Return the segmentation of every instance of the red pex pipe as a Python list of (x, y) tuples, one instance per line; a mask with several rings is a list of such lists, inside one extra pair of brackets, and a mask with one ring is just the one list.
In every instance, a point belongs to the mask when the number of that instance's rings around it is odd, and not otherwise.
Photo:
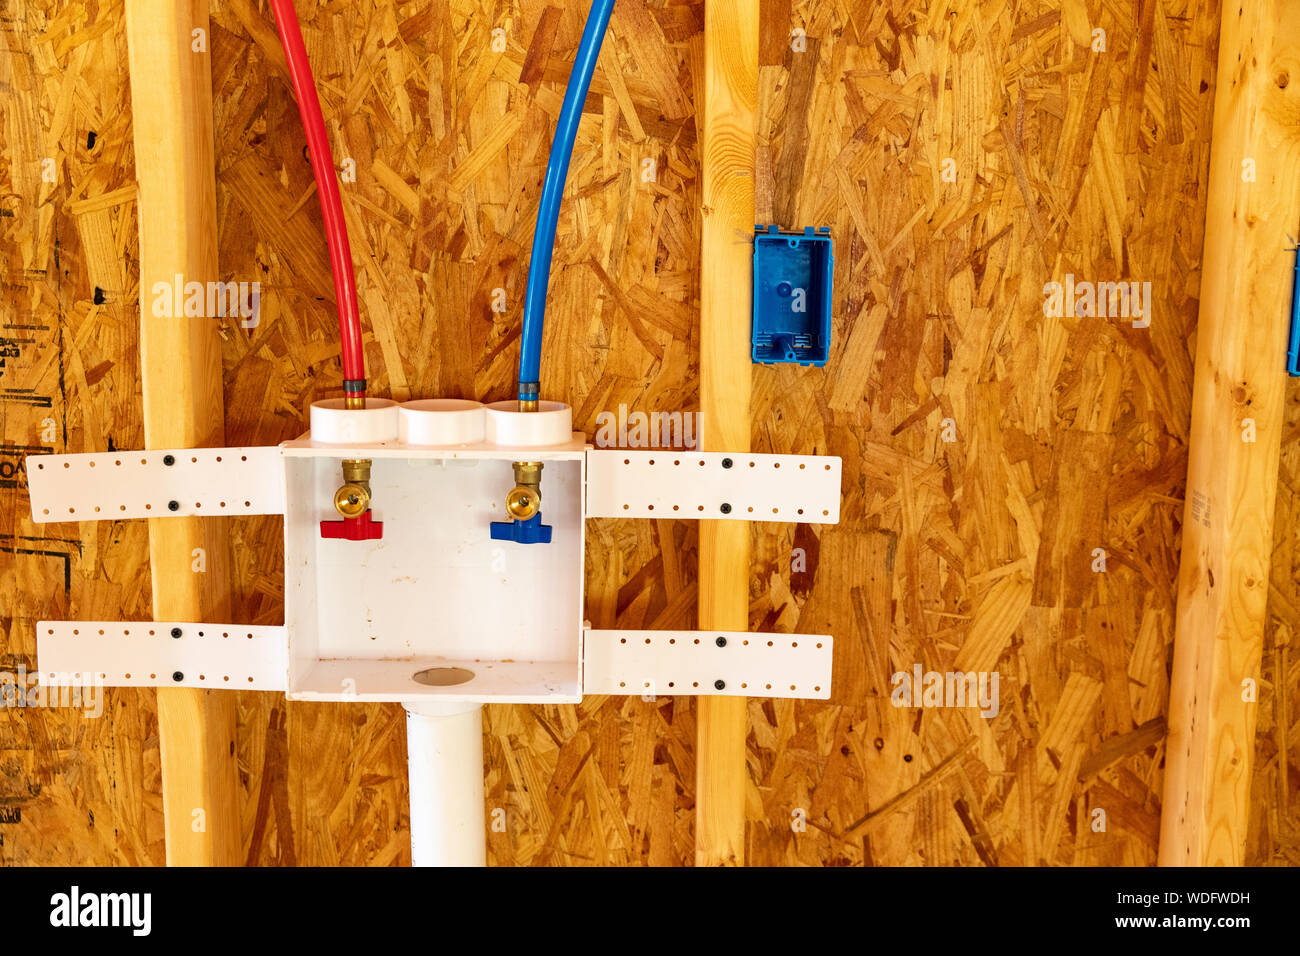
[(328, 137), (307, 53), (292, 0), (271, 0), (276, 25), (283, 47), (304, 130), (321, 207), (337, 303), (344, 385), (348, 397), (365, 400), (365, 365), (355, 280), (346, 225)]

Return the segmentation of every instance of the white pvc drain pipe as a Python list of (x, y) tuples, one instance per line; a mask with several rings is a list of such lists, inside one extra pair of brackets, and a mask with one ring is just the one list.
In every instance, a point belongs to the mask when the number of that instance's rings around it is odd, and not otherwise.
[(486, 866), (486, 826), (481, 703), (406, 702), (412, 866)]

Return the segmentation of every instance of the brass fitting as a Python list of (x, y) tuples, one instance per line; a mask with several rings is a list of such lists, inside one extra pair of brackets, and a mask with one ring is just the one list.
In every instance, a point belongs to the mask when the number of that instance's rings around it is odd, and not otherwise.
[(536, 399), (526, 400), (521, 399), (519, 402), (519, 412), (534, 412), (538, 411), (538, 402)]
[(543, 464), (539, 462), (514, 462), (513, 467), (516, 485), (506, 496), (506, 511), (515, 521), (526, 521), (538, 513), (541, 504), (540, 481)]
[(345, 404), (345, 409), (352, 410), (365, 409), (366, 405), (365, 398), (358, 396), (354, 393), (347, 393), (344, 398)]
[(342, 463), (343, 484), (334, 494), (334, 507), (343, 518), (354, 518), (363, 514), (370, 505), (371, 497), (370, 483), (371, 461), (364, 459), (345, 459)]
[(342, 464), (342, 470), (344, 481), (361, 485), (369, 492), (369, 485), (372, 461), (367, 459), (343, 459)]

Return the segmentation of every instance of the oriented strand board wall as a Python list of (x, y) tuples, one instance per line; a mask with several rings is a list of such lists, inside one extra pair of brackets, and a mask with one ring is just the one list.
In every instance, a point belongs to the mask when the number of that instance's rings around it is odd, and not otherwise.
[[(1165, 711), (1218, 14), (1188, 2), (936, 3), (769, 0), (763, 10), (757, 221), (830, 226), (836, 241), (835, 350), (828, 368), (755, 370), (755, 450), (843, 455), (845, 520), (835, 528), (765, 524), (756, 530), (752, 626), (837, 635), (835, 694), (829, 704), (751, 701), (750, 860), (767, 864), (1151, 864), (1160, 806)], [(341, 172), (366, 320), (368, 358), (377, 395), (509, 396), (529, 245), (547, 148), (587, 2), (490, 3), (468, 0), (328, 4), (298, 2)], [(121, 5), (107, 0), (3, 0), (0, 8), (0, 332), (6, 352), (0, 391), (0, 615), (5, 669), (33, 668), (37, 617), (138, 618), (149, 614), (147, 550), (143, 524), (32, 525), (19, 464), (25, 450), (82, 451), (139, 447), (135, 206)], [(583, 122), (560, 226), (543, 369), (546, 396), (567, 400), (590, 435), (600, 411), (696, 408), (699, 168), (696, 152), (702, 9), (697, 1), (619, 0)], [(261, 324), (225, 326), (228, 443), (271, 443), (300, 433), (308, 405), (340, 384), (330, 282), (311, 175), (269, 14), (257, 0), (219, 0), (211, 30), (223, 278), (263, 283)], [(580, 706), (488, 708), (488, 802), (507, 811), (489, 853), (502, 864), (683, 863), (691, 858), (694, 716), (689, 699), (590, 698)], [(246, 857), (260, 864), (407, 863), (404, 726), (399, 706), (287, 704), (279, 694), (240, 694)], [(160, 785), (152, 694), (113, 690), (100, 720), (65, 710), (0, 710), (0, 860), (11, 863), (162, 863)], [(1300, 597), (1295, 540), (1300, 392), (1284, 455), (1272, 631), (1266, 650), (1250, 859), (1297, 862), (1299, 654), (1286, 655)], [(688, 627), (693, 625), (695, 532), (686, 522), (590, 522), (587, 615), (597, 627)], [(238, 620), (278, 624), (283, 600), (278, 520), (232, 520)], [(892, 707), (891, 673), (924, 667), (997, 671), (1000, 713)], [(1153, 322), (1044, 316), (1043, 284), (1065, 279), (1150, 281)]]
[(1252, 786), (1252, 799), (1248, 849), (1249, 859), (1300, 867), (1300, 729), (1300, 655), (1294, 645), (1300, 631), (1300, 378), (1288, 384), (1278, 492), (1269, 608), (1270, 620), (1266, 629), (1260, 692), (1260, 708), (1256, 739), (1256, 763)]

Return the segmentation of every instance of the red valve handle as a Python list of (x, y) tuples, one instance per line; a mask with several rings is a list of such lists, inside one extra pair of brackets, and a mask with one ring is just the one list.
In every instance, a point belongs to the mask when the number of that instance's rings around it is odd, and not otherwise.
[(321, 520), (320, 525), (321, 538), (332, 539), (343, 539), (355, 541), (383, 539), (383, 522), (374, 521), (371, 517), (371, 511), (368, 509), (359, 516), (337, 520)]

